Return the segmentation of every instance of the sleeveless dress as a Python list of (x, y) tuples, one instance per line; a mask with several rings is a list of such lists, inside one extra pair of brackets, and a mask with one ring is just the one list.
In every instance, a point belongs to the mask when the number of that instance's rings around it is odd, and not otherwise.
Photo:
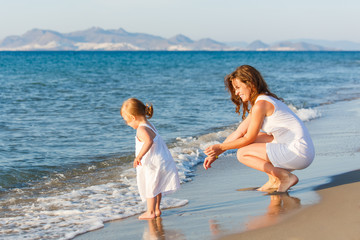
[(260, 100), (264, 100), (271, 103), (275, 109), (272, 115), (264, 118), (264, 121), (262, 126), (262, 130), (269, 135), (273, 135), (274, 139), (271, 143), (266, 143), (266, 152), (273, 166), (290, 170), (299, 170), (308, 167), (313, 161), (315, 154), (314, 146), (308, 130), (304, 124), (295, 113), (291, 111), (289, 107), (281, 101), (270, 96), (264, 95), (259, 95), (255, 103)]
[[(172, 157), (165, 143), (154, 127), (147, 124), (140, 124), (139, 127), (144, 126), (151, 129), (156, 135), (153, 140), (153, 144), (147, 153), (143, 157), (141, 161), (142, 166), (138, 165), (136, 168), (137, 174), (137, 182), (138, 188), (142, 201), (146, 201), (146, 198), (152, 198), (156, 196), (161, 193), (165, 195), (174, 192), (180, 188), (180, 183), (176, 166), (175, 162)], [(140, 141), (136, 136), (136, 156), (138, 155), (144, 143)]]

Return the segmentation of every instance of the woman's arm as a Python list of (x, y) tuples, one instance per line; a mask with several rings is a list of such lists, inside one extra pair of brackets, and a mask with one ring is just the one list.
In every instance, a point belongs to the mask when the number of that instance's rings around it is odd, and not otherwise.
[(253, 143), (256, 139), (261, 128), (264, 119), (266, 115), (267, 110), (266, 101), (258, 101), (252, 108), (251, 112), (244, 122), (244, 126), (248, 125), (247, 130), (244, 135), (240, 135), (245, 132), (244, 131), (240, 124), (239, 131), (237, 130), (232, 134), (221, 144), (216, 144), (209, 147), (204, 151), (208, 156), (215, 157), (227, 150), (233, 149), (237, 149)]
[(141, 165), (141, 160), (144, 155), (148, 152), (151, 147), (153, 143), (153, 140), (155, 136), (155, 133), (146, 127), (142, 126), (138, 128), (137, 132), (137, 136), (140, 141), (144, 143), (138, 155), (135, 159), (133, 165), (135, 169), (137, 167), (135, 166)]
[(237, 129), (233, 132), (225, 139), (224, 143), (233, 141), (239, 138), (244, 136), (247, 132), (248, 127), (251, 120), (250, 119), (250, 115), (248, 115), (240, 124)]
[[(246, 118), (246, 119), (241, 122), (237, 129), (233, 132), (225, 139), (223, 143), (226, 143), (231, 142), (244, 136), (247, 132), (248, 127), (251, 120), (250, 119), (250, 113)], [(210, 168), (211, 163), (215, 161), (219, 155), (223, 153), (225, 151), (217, 152), (217, 154), (210, 154), (210, 147), (215, 146), (213, 145), (205, 149), (204, 153), (208, 155), (204, 162), (204, 167), (206, 170), (209, 166)]]
[[(228, 136), (223, 143), (227, 143), (232, 142), (242, 137), (247, 133), (248, 129), (251, 119), (251, 115), (249, 114), (246, 118), (246, 119), (241, 122), (237, 129)], [(209, 168), (211, 168), (211, 164), (217, 159), (219, 155), (225, 152), (221, 150), (215, 153), (212, 152), (213, 149), (216, 148), (216, 145), (212, 145), (205, 150), (204, 153), (208, 155), (205, 159), (203, 165), (203, 166), (206, 170)], [(219, 145), (221, 144), (216, 144)]]

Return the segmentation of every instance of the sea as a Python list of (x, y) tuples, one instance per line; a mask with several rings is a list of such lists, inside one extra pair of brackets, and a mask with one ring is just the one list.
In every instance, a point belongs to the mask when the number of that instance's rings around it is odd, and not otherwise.
[[(135, 144), (135, 130), (126, 125), (119, 113), (122, 102), (133, 96), (146, 103), (153, 103), (154, 114), (151, 120), (166, 143), (176, 163), (182, 184), (197, 180), (195, 167), (203, 162), (205, 157), (203, 150), (209, 145), (223, 141), (241, 121), (224, 85), (224, 77), (243, 64), (252, 65), (260, 71), (272, 91), (282, 98), (305, 123), (322, 116), (315, 108), (319, 106), (360, 97), (360, 52), (166, 52), (133, 52), (0, 52), (0, 239), (70, 239), (78, 235), (104, 226), (105, 222), (121, 219), (141, 213), (145, 206), (141, 203), (136, 184), (136, 173), (132, 166)], [(188, 203), (189, 199), (181, 199), (169, 197), (164, 198), (163, 207), (180, 207)]]

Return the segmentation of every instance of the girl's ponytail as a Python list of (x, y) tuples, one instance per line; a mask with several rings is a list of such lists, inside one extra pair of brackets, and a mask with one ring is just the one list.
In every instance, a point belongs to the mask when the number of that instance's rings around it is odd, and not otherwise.
[(128, 98), (123, 104), (120, 111), (122, 115), (122, 111), (125, 110), (130, 114), (134, 115), (135, 116), (142, 116), (148, 119), (150, 119), (153, 115), (153, 106), (151, 103), (147, 103), (146, 105), (141, 101), (135, 98)]
[(145, 107), (145, 114), (148, 119), (150, 119), (152, 117), (153, 113), (153, 105), (151, 103), (147, 103)]

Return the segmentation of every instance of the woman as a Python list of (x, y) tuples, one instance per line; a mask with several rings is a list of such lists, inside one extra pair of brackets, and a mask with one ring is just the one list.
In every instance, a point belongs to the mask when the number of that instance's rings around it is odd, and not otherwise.
[(254, 68), (248, 65), (242, 65), (233, 72), (225, 77), (225, 85), (231, 95), (231, 99), (236, 106), (236, 111), (238, 114), (242, 105), (242, 116), (243, 120), (237, 129), (231, 134), (226, 139), (222, 144), (216, 144), (209, 147), (204, 151), (207, 156), (204, 162), (204, 168), (207, 170), (220, 154), (230, 149), (238, 149), (237, 156), (238, 160), (249, 167), (259, 170), (268, 174), (269, 178), (268, 182), (258, 189), (260, 191), (267, 191), (276, 190), (279, 192), (287, 192), (290, 187), (297, 184), (298, 180), (297, 176), (290, 172), (294, 170), (299, 170), (307, 167), (312, 163), (315, 153), (313, 144), (307, 129), (301, 120), (274, 94), (270, 92), (266, 83), (259, 72)]

